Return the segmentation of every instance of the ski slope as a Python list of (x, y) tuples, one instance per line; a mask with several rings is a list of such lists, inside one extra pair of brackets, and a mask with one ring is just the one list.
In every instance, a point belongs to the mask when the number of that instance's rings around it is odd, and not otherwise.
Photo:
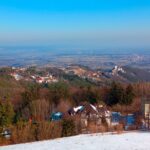
[(133, 133), (115, 134), (104, 134), (106, 135), (96, 134), (80, 135), (76, 136), (63, 138), (52, 140), (36, 142), (24, 144), (22, 144), (7, 146), (0, 147), (0, 150), (150, 150), (150, 132), (131, 132)]

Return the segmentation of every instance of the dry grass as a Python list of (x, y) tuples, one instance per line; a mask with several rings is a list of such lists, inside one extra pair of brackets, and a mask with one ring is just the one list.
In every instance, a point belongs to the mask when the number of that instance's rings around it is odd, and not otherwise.
[(123, 125), (121, 124), (117, 124), (119, 125), (112, 126), (112, 130), (113, 132), (117, 132), (117, 134), (119, 134), (123, 133), (124, 129)]
[(20, 123), (16, 128), (16, 126), (12, 128), (12, 132), (11, 141), (12, 144), (22, 143), (36, 141), (41, 140), (52, 139), (56, 138), (61, 137), (62, 128), (61, 126), (61, 122), (46, 122), (42, 121), (44, 122), (39, 122), (39, 123), (34, 125), (29, 123), (22, 124)]

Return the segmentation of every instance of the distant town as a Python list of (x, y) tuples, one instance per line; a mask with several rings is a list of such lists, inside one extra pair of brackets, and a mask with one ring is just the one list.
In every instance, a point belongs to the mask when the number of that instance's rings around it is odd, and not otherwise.
[(146, 70), (142, 69), (129, 67), (123, 66), (115, 66), (111, 69), (107, 70), (99, 69), (92, 69), (88, 67), (80, 65), (69, 65), (65, 67), (19, 67), (7, 67), (10, 68), (9, 75), (13, 77), (14, 79), (18, 81), (20, 80), (31, 81), (42, 84), (43, 83), (54, 83), (60, 81), (63, 77), (64, 75), (73, 76), (73, 75), (78, 77), (84, 80), (86, 80), (93, 83), (104, 83), (107, 81), (115, 80), (118, 79), (118, 81), (123, 82), (127, 82), (127, 83), (131, 82), (142, 81), (150, 81), (150, 72)]

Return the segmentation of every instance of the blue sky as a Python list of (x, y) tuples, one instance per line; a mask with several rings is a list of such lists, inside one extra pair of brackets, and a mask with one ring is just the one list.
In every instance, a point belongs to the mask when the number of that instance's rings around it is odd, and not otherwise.
[(54, 46), (62, 48), (92, 48), (115, 47), (150, 47), (150, 0), (0, 0), (0, 45), (47, 45)]

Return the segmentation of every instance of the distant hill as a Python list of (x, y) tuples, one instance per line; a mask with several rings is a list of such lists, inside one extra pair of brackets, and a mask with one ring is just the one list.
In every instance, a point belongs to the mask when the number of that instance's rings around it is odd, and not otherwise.
[(147, 82), (145, 81), (150, 81), (150, 71), (146, 69), (133, 68), (133, 67), (128, 66), (124, 66), (122, 67), (118, 67), (117, 69), (117, 67), (113, 69), (112, 74), (112, 78), (117, 78), (121, 80), (132, 82), (138, 82), (143, 81)]

